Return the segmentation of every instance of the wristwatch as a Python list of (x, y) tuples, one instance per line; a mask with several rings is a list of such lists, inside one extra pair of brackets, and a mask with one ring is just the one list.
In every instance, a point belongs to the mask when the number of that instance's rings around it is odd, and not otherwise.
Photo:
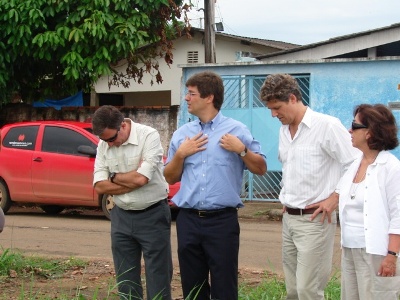
[(117, 173), (116, 172), (112, 172), (111, 174), (110, 172), (109, 178), (112, 183), (114, 183), (114, 181), (113, 181)]
[(247, 153), (248, 150), (246, 146), (245, 149), (241, 152), (239, 154), (240, 157), (245, 157)]

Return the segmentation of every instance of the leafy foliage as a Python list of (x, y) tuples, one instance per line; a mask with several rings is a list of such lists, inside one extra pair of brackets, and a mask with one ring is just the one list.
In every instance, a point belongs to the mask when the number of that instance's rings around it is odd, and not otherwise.
[[(81, 89), (89, 91), (101, 75), (110, 75), (110, 84), (128, 86), (131, 78), (140, 83), (144, 72), (154, 71), (156, 82), (161, 84), (162, 78), (158, 70), (157, 57), (163, 57), (168, 64), (172, 63), (172, 37), (177, 34), (181, 35), (183, 29), (188, 29), (186, 13), (190, 6), (182, 4), (183, 0), (0, 0), (0, 73), (0, 103), (5, 103), (14, 90), (19, 90), (24, 100), (39, 100), (47, 97), (60, 98), (74, 93)], [(118, 74), (112, 66), (122, 59), (126, 59), (126, 74)], [(183, 13), (185, 23), (178, 22)]]

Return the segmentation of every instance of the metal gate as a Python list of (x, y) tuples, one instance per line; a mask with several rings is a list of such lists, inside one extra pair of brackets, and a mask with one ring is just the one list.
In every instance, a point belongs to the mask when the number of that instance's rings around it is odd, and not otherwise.
[[(277, 201), (279, 196), (281, 176), (281, 165), (278, 158), (279, 129), (281, 125), (278, 119), (272, 117), (270, 112), (260, 100), (259, 95), (260, 89), (267, 75), (261, 76), (253, 76), (222, 76), (225, 88), (224, 99), (225, 99), (221, 109), (223, 115), (231, 117), (245, 124), (250, 130), (255, 138), (261, 143), (262, 151), (267, 157), (268, 172), (264, 176), (255, 175), (245, 170), (241, 196), (242, 200), (273, 201)], [(304, 75), (293, 75), (297, 80), (302, 91), (303, 101), (306, 105), (309, 105), (309, 92), (310, 74)]]
[(221, 110), (224, 115), (231, 117), (245, 124), (249, 129), (257, 140), (261, 143), (262, 151), (267, 157), (268, 172), (264, 176), (255, 175), (248, 171), (245, 171), (242, 188), (241, 196), (243, 200), (271, 200), (276, 201), (278, 197), (280, 189), (281, 171), (281, 166), (278, 160), (278, 137), (280, 124), (279, 120), (272, 118), (269, 111), (259, 99), (259, 92), (266, 76), (259, 77), (253, 76), (224, 76), (223, 78), (225, 87), (224, 102)]

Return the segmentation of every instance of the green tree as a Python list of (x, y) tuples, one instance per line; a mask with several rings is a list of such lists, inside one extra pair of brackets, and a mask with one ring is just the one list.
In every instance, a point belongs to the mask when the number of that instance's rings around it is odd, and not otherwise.
[[(179, 21), (183, 13), (187, 21), (186, 13), (190, 6), (183, 4), (183, 0), (0, 0), (0, 104), (7, 102), (12, 92), (18, 89), (24, 100), (38, 100), (50, 97), (57, 99), (81, 90), (89, 91), (100, 76), (110, 75), (110, 84), (128, 86), (130, 77), (140, 84), (144, 72), (154, 71), (156, 83), (163, 81), (155, 58), (164, 58), (167, 63), (172, 63), (172, 38), (174, 34), (182, 34), (181, 30), (188, 29), (185, 23)], [(126, 59), (126, 73), (118, 74), (112, 66), (122, 59)], [(143, 67), (137, 67), (141, 61)]]

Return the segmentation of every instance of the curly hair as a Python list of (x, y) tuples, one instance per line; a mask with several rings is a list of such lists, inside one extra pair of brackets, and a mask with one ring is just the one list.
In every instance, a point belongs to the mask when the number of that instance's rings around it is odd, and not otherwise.
[(399, 143), (397, 136), (397, 126), (395, 118), (391, 111), (383, 104), (377, 104), (373, 105), (367, 104), (362, 104), (355, 107), (353, 115), (354, 117), (358, 114), (360, 121), (363, 125), (367, 126), (371, 136), (367, 142), (370, 149), (375, 150), (391, 150), (397, 147)]
[(298, 101), (302, 101), (301, 91), (297, 82), (295, 78), (290, 75), (286, 74), (274, 74), (267, 76), (260, 90), (260, 98), (263, 102), (274, 101), (278, 100), (279, 101), (288, 102), (291, 94), (295, 95)]
[(190, 86), (197, 87), (201, 97), (204, 98), (211, 95), (214, 95), (213, 106), (219, 111), (221, 107), (224, 100), (224, 87), (222, 78), (217, 74), (213, 72), (208, 71), (204, 71), (196, 74), (190, 77), (186, 82), (186, 87)]

